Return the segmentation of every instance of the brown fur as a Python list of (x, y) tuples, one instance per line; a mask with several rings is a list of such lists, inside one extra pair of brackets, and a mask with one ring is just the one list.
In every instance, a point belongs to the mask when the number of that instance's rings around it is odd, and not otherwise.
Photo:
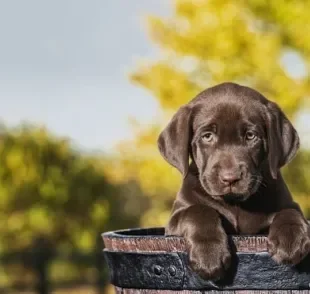
[(298, 205), (294, 201), (280, 173), (280, 168), (293, 159), (299, 147), (299, 138), (295, 129), (278, 106), (253, 89), (232, 83), (223, 83), (202, 92), (188, 104), (180, 108), (160, 135), (158, 141), (159, 149), (163, 157), (183, 174), (183, 182), (174, 204), (171, 217), (166, 229), (166, 234), (182, 236), (186, 239), (190, 247), (189, 257), (191, 265), (202, 277), (214, 279), (220, 278), (230, 264), (231, 255), (228, 247), (227, 234), (251, 234), (268, 233), (269, 250), (274, 260), (280, 263), (297, 264), (310, 252), (309, 226)]

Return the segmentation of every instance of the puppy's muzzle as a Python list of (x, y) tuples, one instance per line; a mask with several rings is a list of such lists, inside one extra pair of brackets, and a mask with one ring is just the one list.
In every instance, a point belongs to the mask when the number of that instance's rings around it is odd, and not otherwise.
[(225, 186), (230, 186), (234, 184), (235, 184), (241, 180), (242, 180), (244, 173), (241, 168), (236, 168), (238, 169), (225, 169), (219, 172), (219, 179), (222, 185), (223, 184)]

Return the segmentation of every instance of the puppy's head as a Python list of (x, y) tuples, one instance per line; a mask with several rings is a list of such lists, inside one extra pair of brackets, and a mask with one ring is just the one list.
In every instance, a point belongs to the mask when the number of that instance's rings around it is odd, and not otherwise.
[(279, 169), (294, 157), (299, 147), (299, 138), (297, 132), (281, 110), (276, 104), (268, 100), (258, 92), (250, 88), (231, 83), (223, 83), (202, 92), (188, 104), (180, 108), (160, 135), (158, 141), (159, 151), (168, 162), (179, 170), (185, 178), (188, 172), (190, 158), (196, 165), (198, 169), (200, 182), (207, 193), (216, 199), (226, 199), (245, 200), (256, 191), (262, 182), (262, 169), (267, 165), (269, 175), (276, 180)]

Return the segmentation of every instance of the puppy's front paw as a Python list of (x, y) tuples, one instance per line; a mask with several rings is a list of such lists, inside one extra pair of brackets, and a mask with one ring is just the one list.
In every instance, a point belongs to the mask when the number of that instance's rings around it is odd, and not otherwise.
[(272, 257), (277, 263), (284, 264), (297, 265), (304, 257), (310, 253), (310, 248), (309, 227), (306, 225), (292, 224), (288, 224), (282, 226), (277, 229), (271, 230), (268, 237), (268, 250)]
[(190, 261), (190, 265), (194, 271), (198, 273), (202, 278), (206, 279), (217, 280), (223, 276), (225, 272), (229, 267), (231, 262), (231, 256), (227, 245), (225, 242), (211, 241), (206, 240), (197, 242), (191, 244), (190, 249), (189, 255)]

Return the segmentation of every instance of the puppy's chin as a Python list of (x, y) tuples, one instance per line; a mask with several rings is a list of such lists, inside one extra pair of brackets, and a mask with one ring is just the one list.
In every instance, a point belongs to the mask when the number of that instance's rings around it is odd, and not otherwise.
[(218, 201), (222, 201), (228, 204), (235, 205), (233, 204), (237, 205), (238, 203), (245, 202), (251, 195), (250, 193), (244, 194), (226, 193), (228, 194), (217, 195), (219, 194), (210, 194), (210, 196), (214, 199)]
[(224, 201), (230, 204), (238, 204), (238, 203), (246, 201), (250, 196), (250, 194), (239, 194), (229, 193), (224, 195), (223, 194), (222, 198)]

